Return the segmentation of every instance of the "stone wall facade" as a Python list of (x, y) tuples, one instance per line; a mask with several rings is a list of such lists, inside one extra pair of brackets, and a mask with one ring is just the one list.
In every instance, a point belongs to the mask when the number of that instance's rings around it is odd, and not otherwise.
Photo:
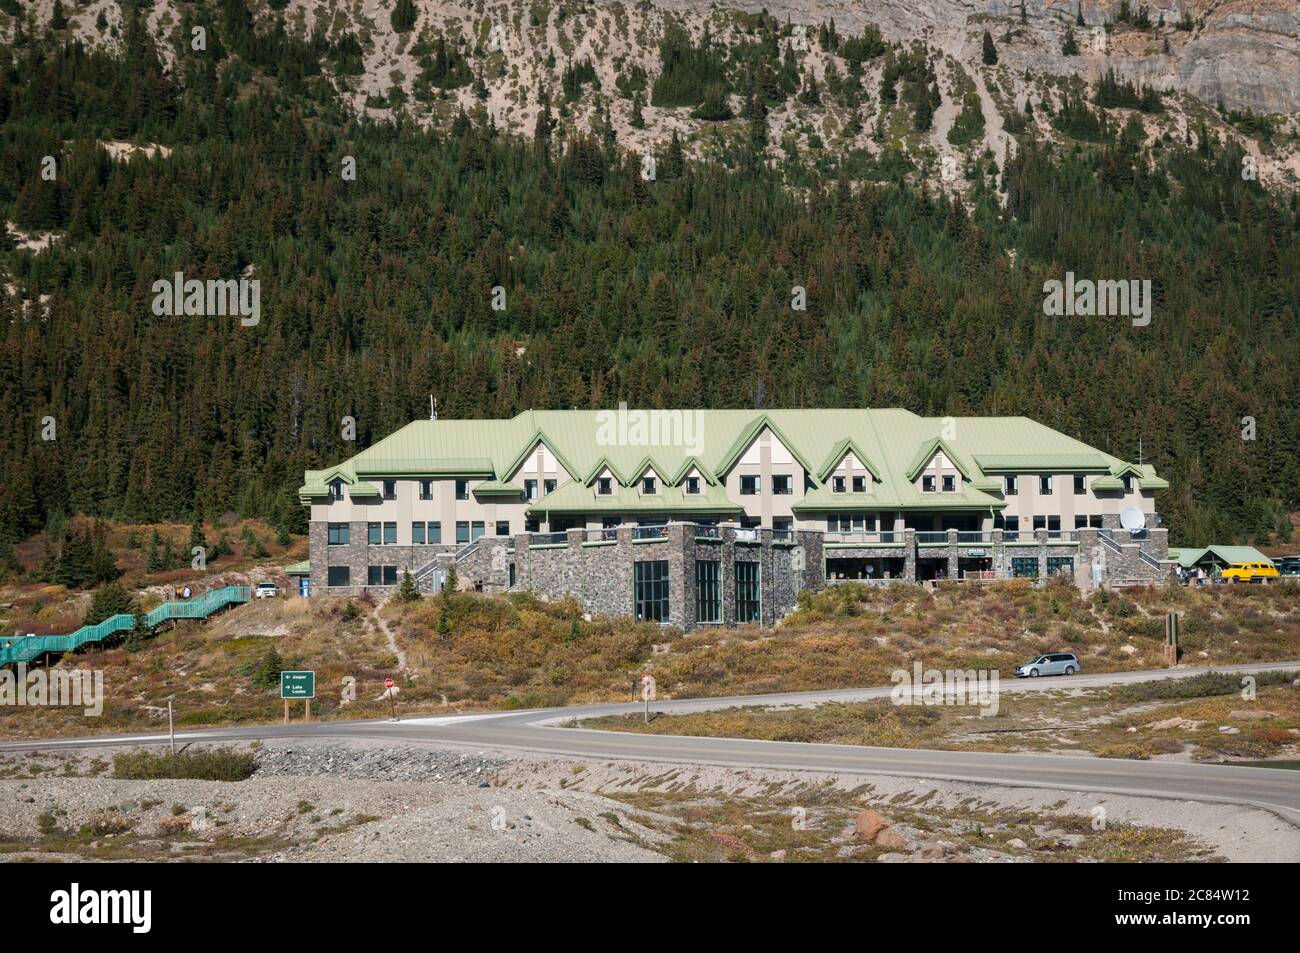
[[(737, 563), (756, 563), (760, 591), (758, 624), (771, 627), (795, 607), (799, 593), (844, 580), (834, 567), (856, 559), (894, 568), (858, 582), (914, 582), (923, 577), (921, 561), (928, 572), (941, 567), (945, 579), (963, 579), (963, 561), (987, 565), (987, 580), (1011, 578), (1016, 569), (1039, 580), (1065, 572), (1081, 587), (1161, 581), (1169, 573), (1167, 531), (1158, 528), (1133, 535), (1117, 527), (1082, 529), (1052, 535), (1047, 530), (1023, 531), (1014, 539), (1003, 532), (922, 534), (908, 528), (892, 542), (828, 543), (823, 533), (808, 530), (780, 531), (677, 523), (659, 527), (620, 527), (608, 530), (574, 529), (558, 533), (483, 537), (468, 547), (367, 545), (365, 521), (350, 524), (350, 544), (329, 546), (326, 523), (313, 521), (310, 528), (311, 592), (355, 596), (367, 591), (387, 596), (393, 585), (369, 585), (369, 566), (396, 566), (398, 584), (407, 569), (427, 592), (438, 577), (427, 571), (432, 565), (443, 571), (454, 562), (462, 588), (490, 592), (531, 590), (544, 599), (575, 598), (590, 615), (631, 616), (635, 610), (635, 563), (645, 561), (667, 562), (669, 623), (688, 629), (701, 624), (737, 625)], [(718, 562), (720, 622), (702, 622), (697, 619), (697, 561)], [(345, 587), (328, 587), (328, 566), (349, 566), (351, 583)]]

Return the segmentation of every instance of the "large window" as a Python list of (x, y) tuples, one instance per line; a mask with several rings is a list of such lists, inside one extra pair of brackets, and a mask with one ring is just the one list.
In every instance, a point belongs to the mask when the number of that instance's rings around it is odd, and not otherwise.
[(508, 521), (496, 521), (495, 528), (495, 532), (497, 536), (510, 536), (510, 526)]
[(537, 499), (538, 480), (534, 479), (526, 479), (524, 482), (525, 494), (525, 498), (530, 501)]
[(741, 495), (758, 495), (760, 477), (756, 475), (742, 475), (740, 478), (740, 491)]
[(936, 479), (934, 475), (924, 475), (922, 478), (922, 492), (935, 492), (936, 486)]
[(760, 564), (756, 562), (747, 562), (737, 561), (735, 565), (736, 591), (736, 621), (742, 624), (760, 621), (761, 605)]
[(635, 615), (638, 620), (664, 622), (669, 620), (669, 597), (668, 560), (655, 561), (638, 561), (634, 563), (634, 603)]
[(471, 536), (472, 540), (476, 541), (485, 535), (485, 523), (481, 521), (474, 521), (471, 525)]
[(345, 587), (350, 585), (350, 567), (346, 566), (329, 566), (327, 569), (327, 585), (330, 587)]
[(1074, 558), (1069, 556), (1057, 557), (1047, 557), (1047, 573), (1049, 577), (1059, 574), (1073, 575), (1074, 570)]
[(1018, 578), (1036, 578), (1038, 575), (1038, 561), (1037, 557), (1013, 557), (1011, 561), (1012, 563), (1012, 576)]
[(831, 485), (833, 493), (842, 493), (846, 492), (846, 479), (842, 476), (833, 476)]
[(954, 492), (956, 488), (956, 479), (954, 475), (942, 475), (942, 488), (944, 492)]
[(866, 493), (866, 481), (865, 476), (858, 475), (852, 477), (852, 491), (855, 493)]
[(456, 544), (462, 544), (470, 542), (469, 535), (469, 521), (458, 521), (456, 524)]
[(776, 475), (772, 477), (772, 491), (774, 495), (792, 495), (792, 477), (789, 475)]
[(369, 522), (368, 529), (367, 541), (369, 545), (380, 545), (382, 537), (382, 524), (378, 522)]
[(396, 522), (385, 522), (383, 525), (383, 545), (395, 545), (397, 542), (397, 526)]
[(348, 545), (350, 537), (350, 528), (348, 523), (328, 523), (328, 545)]
[(721, 592), (719, 583), (721, 564), (719, 560), (695, 560), (696, 597), (695, 601), (696, 623), (716, 623), (721, 621)]
[(397, 584), (397, 566), (384, 566), (370, 565), (368, 569), (368, 586), (389, 586)]
[(546, 495), (554, 492), (557, 487), (557, 480), (553, 479), (545, 479), (543, 482), (543, 494)]

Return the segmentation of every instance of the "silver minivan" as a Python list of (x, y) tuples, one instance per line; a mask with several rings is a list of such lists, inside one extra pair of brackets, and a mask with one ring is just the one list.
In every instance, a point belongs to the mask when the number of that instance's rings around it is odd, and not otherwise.
[(1080, 664), (1075, 654), (1063, 653), (1055, 653), (1042, 655), (1024, 665), (1017, 667), (1014, 672), (1016, 677), (1036, 677), (1042, 675), (1072, 675), (1080, 670)]

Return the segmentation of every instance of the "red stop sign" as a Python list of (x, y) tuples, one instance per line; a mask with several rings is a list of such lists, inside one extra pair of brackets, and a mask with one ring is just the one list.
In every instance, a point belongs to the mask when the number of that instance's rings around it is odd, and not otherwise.
[(385, 688), (390, 689), (394, 686), (394, 682), (392, 678), (385, 678)]

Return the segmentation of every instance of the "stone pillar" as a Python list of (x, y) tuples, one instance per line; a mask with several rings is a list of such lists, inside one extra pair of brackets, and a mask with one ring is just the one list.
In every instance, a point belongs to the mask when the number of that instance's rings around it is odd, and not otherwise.
[(949, 528), (946, 532), (947, 542), (947, 556), (946, 575), (948, 579), (959, 579), (959, 571), (958, 530)]
[(1008, 576), (1010, 569), (1005, 550), (1005, 538), (1003, 529), (992, 529), (991, 534), (991, 552), (992, 556), (991, 567), (997, 577)]
[(903, 530), (903, 551), (905, 562), (903, 574), (904, 579), (911, 582), (917, 582), (917, 548), (915, 533), (915, 529), (910, 527)]
[(1047, 553), (1048, 549), (1047, 545), (1048, 531), (1045, 529), (1039, 529), (1034, 531), (1034, 537), (1037, 544), (1038, 566), (1038, 576), (1040, 580), (1045, 580), (1047, 576)]
[[(692, 598), (688, 603), (688, 593), (694, 594), (693, 562), (688, 566), (686, 547), (686, 524), (677, 523), (667, 526), (668, 539), (666, 543), (651, 544), (647, 547), (655, 551), (654, 559), (668, 558), (670, 622), (685, 629), (693, 628), (694, 618), (694, 603)], [(691, 578), (689, 585), (686, 578), (689, 571)]]

